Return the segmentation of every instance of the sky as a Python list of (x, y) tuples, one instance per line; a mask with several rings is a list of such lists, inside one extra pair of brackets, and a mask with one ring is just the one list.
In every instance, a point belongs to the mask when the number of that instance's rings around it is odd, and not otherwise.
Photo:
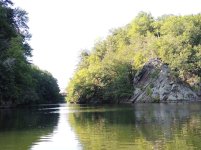
[(192, 14), (196, 14), (201, 12), (201, 0), (55, 0), (13, 0), (16, 7), (20, 7), (28, 12), (30, 33), (32, 34), (32, 38), (30, 44), (33, 49), (33, 55), (32, 62), (40, 68), (49, 71), (58, 81), (59, 86), (62, 92), (65, 89), (70, 79), (73, 75), (73, 73), (79, 60), (79, 55), (82, 49), (86, 49), (90, 50), (98, 39), (104, 39), (109, 33), (110, 29), (118, 28), (127, 24), (132, 21), (137, 14), (141, 11), (144, 11), (150, 13), (155, 17), (167, 14), (183, 15)]

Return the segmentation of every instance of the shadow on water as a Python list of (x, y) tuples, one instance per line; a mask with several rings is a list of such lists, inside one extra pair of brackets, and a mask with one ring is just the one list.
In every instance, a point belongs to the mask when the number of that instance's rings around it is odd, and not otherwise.
[(77, 107), (76, 110), (69, 114), (69, 120), (70, 124), (77, 135), (81, 144), (84, 150), (85, 149), (153, 149), (201, 149), (201, 103), (197, 104), (137, 104), (133, 106), (103, 106), (91, 107), (85, 106)]
[(52, 109), (48, 109), (48, 106), (40, 106), (38, 107), (23, 108), (13, 109), (1, 109), (0, 112), (0, 150), (25, 150), (29, 149), (33, 142), (36, 142), (41, 136), (46, 135), (52, 132), (53, 132), (54, 127), (57, 125), (59, 113), (52, 113), (53, 111)]

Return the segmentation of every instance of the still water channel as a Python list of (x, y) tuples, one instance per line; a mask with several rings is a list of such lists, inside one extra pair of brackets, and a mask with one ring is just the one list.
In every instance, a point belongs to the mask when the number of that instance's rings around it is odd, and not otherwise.
[(119, 150), (123, 149), (128, 150), (154, 149), (158, 150), (162, 149), (177, 150), (182, 150), (201, 149), (201, 103), (196, 103), (188, 104), (147, 104), (125, 105), (84, 106), (63, 104), (59, 105), (43, 105), (35, 107), (15, 109), (0, 109), (0, 150)]

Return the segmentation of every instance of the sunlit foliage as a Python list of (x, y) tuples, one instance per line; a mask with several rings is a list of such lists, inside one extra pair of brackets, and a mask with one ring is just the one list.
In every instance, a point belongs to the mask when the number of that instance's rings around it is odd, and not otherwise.
[(156, 19), (154, 19), (152, 15), (141, 11), (132, 22), (125, 26), (117, 29), (112, 30), (110, 35), (105, 39), (96, 43), (91, 51), (86, 53), (84, 51), (81, 55), (81, 59), (76, 71), (67, 88), (68, 95), (67, 100), (71, 102), (117, 102), (127, 99), (131, 96), (134, 87), (132, 81), (135, 74), (150, 58), (160, 58), (165, 63), (169, 64), (172, 71), (175, 76), (180, 78), (192, 85), (195, 85), (200, 82), (201, 72), (201, 14), (184, 16), (165, 15)]

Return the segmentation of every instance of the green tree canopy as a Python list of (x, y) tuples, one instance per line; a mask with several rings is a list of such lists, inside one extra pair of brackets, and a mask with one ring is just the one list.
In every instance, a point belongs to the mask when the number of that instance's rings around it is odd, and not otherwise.
[(21, 104), (42, 103), (55, 102), (59, 97), (59, 89), (56, 81), (51, 74), (37, 69), (30, 63), (30, 59), (32, 55), (32, 49), (28, 42), (31, 37), (27, 26), (28, 18), (26, 11), (22, 10), (19, 8), (14, 8), (13, 3), (9, 0), (0, 0), (0, 105), (14, 105)]
[(184, 16), (164, 15), (156, 19), (149, 13), (144, 12), (140, 12), (131, 23), (123, 27), (117, 29), (113, 29), (106, 39), (103, 40), (96, 43), (90, 53), (82, 52), (80, 62), (76, 71), (67, 88), (67, 94), (68, 92), (67, 100), (71, 102), (115, 102), (120, 102), (121, 100), (130, 98), (135, 87), (132, 80), (136, 72), (151, 58), (160, 58), (165, 63), (169, 64), (171, 71), (180, 78), (192, 85), (200, 83), (201, 71), (201, 14)]

